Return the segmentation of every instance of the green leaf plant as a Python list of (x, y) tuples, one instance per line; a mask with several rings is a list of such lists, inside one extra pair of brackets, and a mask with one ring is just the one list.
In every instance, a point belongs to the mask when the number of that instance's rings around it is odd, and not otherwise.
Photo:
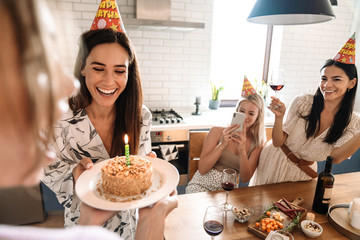
[(212, 99), (213, 100), (215, 101), (218, 100), (219, 94), (224, 88), (224, 85), (223, 87), (222, 81), (221, 81), (219, 86), (215, 85), (213, 82), (209, 82), (211, 83)]

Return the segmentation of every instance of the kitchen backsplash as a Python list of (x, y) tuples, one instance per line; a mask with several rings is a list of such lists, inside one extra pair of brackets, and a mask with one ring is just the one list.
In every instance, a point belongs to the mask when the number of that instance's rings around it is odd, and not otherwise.
[[(210, 95), (210, 71), (213, 0), (171, 0), (171, 20), (182, 21), (201, 22), (205, 23), (205, 28), (191, 31), (179, 31), (168, 29), (163, 30), (157, 29), (141, 28), (125, 26), (126, 30), (132, 41), (137, 52), (142, 78), (145, 104), (151, 108), (194, 108), (195, 96), (202, 96), (201, 108), (207, 108)], [(325, 59), (331, 58), (347, 40), (355, 29), (353, 19), (356, 4), (355, 0), (338, 1), (338, 6), (333, 7), (337, 18), (329, 22), (318, 24), (291, 26), (284, 26), (280, 46), (281, 50), (279, 55), (274, 54), (272, 62), (279, 62), (281, 68), (286, 71), (286, 86), (279, 94), (280, 98), (287, 104), (299, 93), (310, 93), (316, 88), (319, 80), (319, 71)], [(64, 62), (72, 71), (77, 51), (77, 42), (81, 33), (89, 29), (99, 4), (100, 0), (50, 0), (50, 5), (61, 13), (62, 24), (66, 27), (63, 31), (63, 42), (67, 50)], [(135, 18), (135, 0), (117, 0), (121, 14), (123, 18)], [(360, 111), (360, 103), (357, 103), (356, 110)], [(244, 33), (246, 37), (250, 33)]]
[[(178, 21), (198, 22), (205, 23), (205, 28), (188, 31), (167, 29), (163, 30), (157, 29), (130, 27), (124, 26), (136, 49), (142, 79), (145, 104), (151, 108), (184, 108), (194, 106), (195, 96), (202, 96), (202, 99), (209, 99), (210, 95), (209, 80), (210, 75), (212, 10), (213, 4), (213, 0), (177, 0), (171, 2), (171, 20)], [(88, 30), (93, 20), (99, 4), (100, 0), (51, 0), (50, 2), (55, 9), (65, 12), (69, 19), (66, 25), (75, 26), (75, 31), (64, 30), (70, 37), (66, 46), (70, 50), (66, 61), (70, 69), (73, 69), (77, 51), (77, 40), (82, 32)], [(135, 4), (135, 0), (117, 0), (122, 18), (134, 18), (136, 9)], [(72, 18), (74, 23), (71, 23)]]

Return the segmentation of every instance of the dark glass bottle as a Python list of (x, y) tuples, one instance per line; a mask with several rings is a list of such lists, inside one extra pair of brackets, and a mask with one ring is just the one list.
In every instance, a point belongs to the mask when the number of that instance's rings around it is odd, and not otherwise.
[(322, 214), (323, 214), (327, 213), (329, 205), (331, 199), (331, 195), (335, 178), (334, 177), (334, 176), (331, 172), (333, 158), (332, 156), (328, 156), (326, 160), (326, 163), (324, 171), (320, 173), (318, 177), (316, 189), (313, 203), (312, 208), (315, 212)]

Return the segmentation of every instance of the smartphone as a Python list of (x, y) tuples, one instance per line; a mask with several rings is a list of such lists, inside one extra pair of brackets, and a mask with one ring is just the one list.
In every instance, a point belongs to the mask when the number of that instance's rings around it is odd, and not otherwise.
[(234, 112), (233, 115), (231, 123), (231, 125), (236, 124), (240, 125), (241, 126), (237, 129), (233, 131), (241, 131), (243, 127), (243, 123), (246, 117), (247, 116), (243, 113), (239, 112)]

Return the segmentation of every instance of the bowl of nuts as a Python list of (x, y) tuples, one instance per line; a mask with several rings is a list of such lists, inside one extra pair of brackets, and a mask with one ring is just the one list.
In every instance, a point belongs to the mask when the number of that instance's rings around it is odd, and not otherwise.
[(323, 229), (320, 224), (317, 223), (313, 221), (309, 220), (303, 220), (301, 223), (301, 228), (305, 235), (310, 238), (315, 238), (321, 235), (323, 231)]
[(254, 209), (250, 207), (245, 206), (241, 207), (233, 206), (231, 211), (234, 215), (236, 220), (239, 222), (243, 223), (249, 220), (249, 218), (253, 215), (254, 211)]

